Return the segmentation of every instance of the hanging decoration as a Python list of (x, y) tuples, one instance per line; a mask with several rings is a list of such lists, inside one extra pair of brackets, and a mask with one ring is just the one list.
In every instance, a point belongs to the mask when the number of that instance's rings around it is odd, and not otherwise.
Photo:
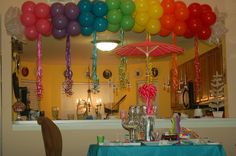
[(92, 74), (93, 86), (93, 90), (94, 92), (98, 92), (99, 90), (99, 80), (97, 76), (97, 55), (96, 40), (96, 32), (93, 32), (93, 48), (92, 63)]
[(73, 82), (72, 78), (73, 74), (71, 68), (71, 54), (70, 39), (70, 35), (67, 35), (66, 42), (66, 56), (65, 54), (66, 62), (66, 69), (65, 73), (64, 77), (65, 75), (64, 89), (65, 93), (67, 96), (71, 96), (73, 93), (72, 88)]
[(120, 89), (125, 89), (127, 85), (128, 81), (126, 74), (127, 70), (127, 61), (126, 57), (121, 57), (120, 59), (119, 74), (119, 81)]
[(136, 7), (134, 15), (135, 19), (135, 23), (133, 29), (134, 32), (142, 32), (146, 30), (149, 34), (153, 35), (157, 34), (160, 30), (161, 29), (161, 25), (159, 19), (162, 15), (163, 13), (163, 9), (161, 5), (160, 4), (159, 0), (152, 0), (148, 1), (135, 1), (135, 7)]
[(195, 93), (195, 97), (197, 98), (199, 94), (200, 86), (201, 77), (200, 76), (200, 69), (201, 71), (200, 67), (199, 54), (198, 42), (198, 38), (196, 36), (194, 39), (194, 47), (195, 53), (194, 51), (195, 55), (194, 61), (195, 77), (195, 81), (194, 79), (195, 83), (195, 89), (194, 87), (195, 91), (194, 89)]
[(4, 18), (4, 22), (6, 30), (8, 35), (12, 36), (13, 38), (18, 40), (23, 41), (24, 31), (23, 25), (22, 24), (20, 20), (20, 9), (16, 7), (10, 7), (7, 11)]
[(41, 34), (38, 35), (37, 44), (37, 67), (36, 82), (36, 86), (37, 92), (36, 92), (38, 97), (41, 98), (42, 96), (42, 89), (43, 91), (42, 82), (42, 66), (41, 62), (42, 52), (42, 41)]

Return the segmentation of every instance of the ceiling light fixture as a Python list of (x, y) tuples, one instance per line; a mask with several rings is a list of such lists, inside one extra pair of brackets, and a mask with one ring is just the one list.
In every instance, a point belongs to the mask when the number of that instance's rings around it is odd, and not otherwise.
[(113, 50), (117, 47), (120, 42), (119, 40), (98, 40), (97, 39), (96, 44), (97, 49), (102, 50), (100, 51), (108, 52)]

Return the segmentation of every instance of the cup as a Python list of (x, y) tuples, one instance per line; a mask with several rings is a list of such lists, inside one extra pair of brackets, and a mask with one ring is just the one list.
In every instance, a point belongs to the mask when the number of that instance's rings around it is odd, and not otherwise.
[(100, 145), (104, 144), (104, 139), (106, 138), (102, 135), (98, 135), (97, 138), (97, 144)]
[(59, 116), (59, 107), (55, 106), (52, 106), (51, 110), (52, 116), (53, 121), (54, 120), (58, 120)]

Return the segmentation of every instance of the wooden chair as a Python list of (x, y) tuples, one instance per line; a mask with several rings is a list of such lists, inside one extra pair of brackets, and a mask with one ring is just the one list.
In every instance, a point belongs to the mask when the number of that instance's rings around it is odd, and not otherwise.
[(41, 125), (41, 130), (43, 138), (46, 155), (47, 156), (62, 156), (62, 136), (60, 130), (54, 122), (50, 119), (46, 117), (39, 117), (37, 120), (38, 124)]

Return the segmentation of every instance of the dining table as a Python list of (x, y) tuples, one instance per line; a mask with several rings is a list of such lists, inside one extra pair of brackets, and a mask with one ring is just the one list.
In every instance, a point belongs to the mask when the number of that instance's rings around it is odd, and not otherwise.
[(210, 144), (190, 145), (164, 145), (160, 146), (152, 145), (148, 145), (132, 146), (126, 145), (128, 146), (121, 145), (123, 146), (117, 145), (103, 145), (91, 144), (88, 149), (87, 156), (226, 156), (225, 150), (221, 144)]

